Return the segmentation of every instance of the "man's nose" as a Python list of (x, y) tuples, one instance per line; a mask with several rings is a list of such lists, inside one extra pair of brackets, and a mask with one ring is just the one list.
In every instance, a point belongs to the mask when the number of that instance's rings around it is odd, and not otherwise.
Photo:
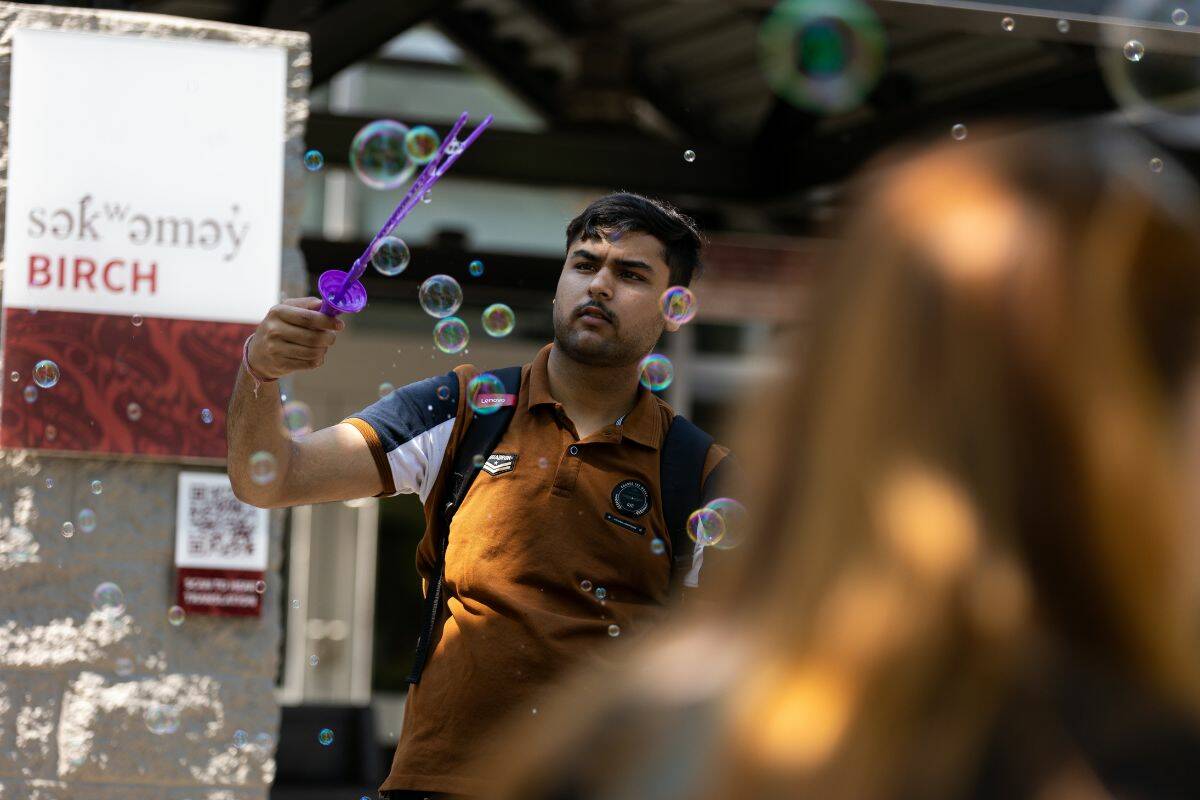
[(610, 271), (606, 269), (599, 269), (594, 275), (588, 286), (588, 292), (590, 297), (597, 297), (612, 298), (612, 279)]

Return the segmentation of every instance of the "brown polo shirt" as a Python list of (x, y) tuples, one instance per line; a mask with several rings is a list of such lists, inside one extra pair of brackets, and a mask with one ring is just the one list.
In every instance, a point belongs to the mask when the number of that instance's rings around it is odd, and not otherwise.
[[(446, 602), (420, 682), (409, 690), (402, 730), (390, 773), (381, 788), (472, 794), (483, 790), (482, 778), (471, 769), (499, 721), (513, 715), (536, 716), (539, 694), (570, 666), (587, 657), (599, 657), (644, 631), (664, 615), (669, 592), (671, 549), (661, 505), (659, 451), (674, 412), (664, 401), (641, 387), (634, 408), (623, 418), (582, 440), (548, 389), (549, 344), (523, 369), (521, 388), (510, 425), (485, 469), (480, 471), (451, 523), (445, 566)], [(442, 527), (437, 501), (472, 412), (465, 401), (467, 383), (479, 370), (462, 365), (448, 375), (405, 387), (347, 420), (364, 434), (380, 468), (386, 494), (413, 490), (424, 502), (427, 527), (417, 552), (417, 567), (427, 590), (434, 580), (436, 544)], [(715, 444), (706, 458), (705, 477), (728, 452)], [(662, 540), (666, 550), (656, 554), (653, 540)]]

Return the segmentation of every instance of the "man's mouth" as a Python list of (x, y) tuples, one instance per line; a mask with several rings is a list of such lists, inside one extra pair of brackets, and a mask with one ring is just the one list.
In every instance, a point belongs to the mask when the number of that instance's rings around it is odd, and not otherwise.
[(599, 309), (592, 307), (588, 307), (581, 310), (577, 313), (577, 316), (586, 319), (598, 320), (611, 323), (611, 321), (607, 315)]

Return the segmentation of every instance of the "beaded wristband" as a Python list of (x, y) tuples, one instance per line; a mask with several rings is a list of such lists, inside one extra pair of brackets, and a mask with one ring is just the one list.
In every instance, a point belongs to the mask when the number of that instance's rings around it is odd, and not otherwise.
[(244, 341), (242, 365), (254, 382), (253, 392), (257, 400), (258, 395), (258, 391), (262, 384), (266, 383), (275, 382), (278, 378), (267, 378), (259, 375), (249, 364), (248, 355), (249, 344), (254, 335), (253, 333)]

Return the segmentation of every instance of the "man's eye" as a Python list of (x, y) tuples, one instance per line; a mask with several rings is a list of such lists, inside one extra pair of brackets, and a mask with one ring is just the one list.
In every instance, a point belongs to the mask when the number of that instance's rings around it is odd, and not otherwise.
[(593, 267), (592, 265), (585, 262), (580, 262), (575, 265), (575, 269), (592, 269)]
[(623, 273), (623, 277), (632, 278), (640, 281), (644, 280), (643, 276), (635, 272), (627, 271)]

